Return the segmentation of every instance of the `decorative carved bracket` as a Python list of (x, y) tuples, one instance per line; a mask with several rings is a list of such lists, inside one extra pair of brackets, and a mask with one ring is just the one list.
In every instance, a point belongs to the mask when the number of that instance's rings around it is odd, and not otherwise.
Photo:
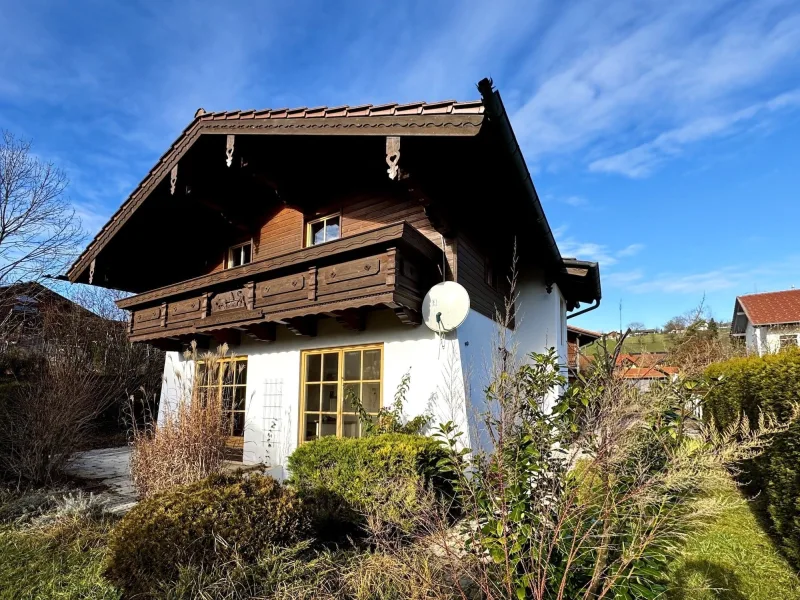
[(395, 180), (399, 179), (400, 140), (400, 137), (394, 136), (388, 136), (386, 139), (386, 162), (389, 167), (387, 171), (390, 179)]
[(356, 331), (364, 331), (366, 327), (366, 311), (363, 309), (347, 309), (336, 315), (336, 320), (344, 327), (349, 330)]
[(90, 264), (89, 275), (88, 284), (92, 285), (94, 278), (94, 276), (96, 268), (96, 259), (93, 259)]
[(276, 339), (276, 324), (271, 322), (266, 322), (250, 325), (247, 327), (245, 333), (250, 337), (263, 342), (274, 342)]
[(415, 326), (422, 324), (422, 318), (420, 313), (406, 307), (397, 307), (394, 311), (396, 315), (403, 324)]
[(290, 319), (286, 324), (287, 328), (295, 334), (301, 336), (316, 337), (317, 333), (317, 322), (318, 320), (316, 316), (307, 316)]
[(235, 140), (235, 135), (226, 135), (226, 163), (227, 167), (231, 167), (233, 159), (234, 146)]
[(178, 163), (172, 169), (170, 175), (170, 194), (173, 195), (175, 194), (178, 172)]

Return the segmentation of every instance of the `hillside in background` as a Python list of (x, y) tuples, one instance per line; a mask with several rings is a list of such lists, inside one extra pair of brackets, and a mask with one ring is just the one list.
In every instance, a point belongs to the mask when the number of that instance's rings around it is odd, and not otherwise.
[[(638, 335), (632, 333), (624, 340), (622, 352), (634, 354), (647, 353), (664, 353), (669, 351), (682, 334), (670, 333), (650, 333)], [(585, 355), (592, 355), (597, 353), (602, 347), (603, 343), (605, 343), (609, 352), (613, 352), (616, 348), (618, 341), (607, 336), (604, 341), (602, 337), (595, 342), (582, 348), (581, 353)], [(719, 327), (719, 338), (729, 337), (730, 327)]]

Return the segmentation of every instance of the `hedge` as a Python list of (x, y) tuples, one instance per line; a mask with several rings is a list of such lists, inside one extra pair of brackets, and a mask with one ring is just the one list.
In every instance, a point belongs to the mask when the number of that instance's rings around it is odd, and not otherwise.
[[(745, 413), (752, 422), (758, 420), (759, 410), (785, 419), (790, 413), (792, 403), (800, 402), (800, 349), (790, 349), (776, 354), (735, 359), (712, 365), (705, 371), (708, 377), (723, 377), (708, 396), (704, 410), (705, 418), (713, 418), (720, 427), (725, 427)], [(784, 552), (795, 565), (800, 567), (800, 423), (796, 422), (787, 431), (776, 436), (772, 443), (760, 457), (744, 465), (743, 480), (762, 492), (771, 527)]]
[(445, 456), (440, 444), (434, 439), (422, 436), (403, 434), (383, 434), (361, 438), (324, 438), (303, 444), (289, 458), (290, 481), (305, 497), (312, 497), (317, 503), (314, 514), (324, 522), (316, 524), (319, 537), (336, 537), (337, 532), (324, 529), (341, 527), (355, 529), (364, 525), (365, 515), (377, 514), (387, 523), (404, 532), (411, 532), (415, 526), (415, 518), (422, 508), (424, 490), (432, 489), (439, 494), (452, 495), (451, 481), (437, 469), (437, 463)]
[(297, 494), (269, 477), (255, 474), (247, 476), (235, 474), (213, 476), (199, 482), (175, 488), (142, 501), (127, 514), (112, 531), (109, 541), (110, 558), (107, 572), (111, 580), (120, 585), (131, 595), (157, 596), (159, 586), (176, 579), (181, 567), (191, 565), (203, 568), (230, 560), (235, 554), (247, 560), (252, 560), (271, 547), (290, 545), (311, 535), (308, 513)]

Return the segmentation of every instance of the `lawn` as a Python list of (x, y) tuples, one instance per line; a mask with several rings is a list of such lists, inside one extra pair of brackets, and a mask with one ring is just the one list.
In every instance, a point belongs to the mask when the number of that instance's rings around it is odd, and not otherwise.
[(725, 512), (705, 529), (690, 535), (686, 545), (673, 562), (670, 569), (672, 588), (670, 595), (671, 600), (800, 600), (800, 580), (786, 561), (776, 550), (768, 536), (764, 532), (752, 510), (752, 506), (731, 483), (729, 487), (719, 490), (717, 499), (730, 505)]

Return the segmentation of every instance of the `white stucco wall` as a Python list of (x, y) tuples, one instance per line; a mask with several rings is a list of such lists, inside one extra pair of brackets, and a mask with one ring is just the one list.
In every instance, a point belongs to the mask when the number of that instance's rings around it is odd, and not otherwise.
[(794, 324), (794, 325), (754, 326), (748, 322), (746, 326), (745, 334), (746, 346), (749, 352), (756, 353), (760, 356), (780, 351), (780, 338), (784, 335), (797, 335), (800, 342), (800, 325)]
[[(488, 448), (488, 441), (478, 417), (485, 407), (484, 391), (491, 378), (491, 367), (501, 345), (510, 350), (516, 347), (519, 359), (533, 351), (542, 352), (548, 347), (557, 346), (562, 363), (566, 365), (566, 326), (564, 302), (556, 285), (548, 295), (541, 277), (534, 275), (521, 282), (516, 331), (500, 335), (500, 328), (490, 319), (472, 310), (461, 328), (441, 338), (424, 326), (410, 327), (401, 323), (390, 310), (369, 313), (365, 331), (355, 332), (345, 329), (333, 319), (320, 320), (317, 337), (309, 338), (296, 336), (283, 327), (278, 327), (277, 341), (267, 344), (244, 337), (241, 345), (230, 350), (234, 353), (248, 356), (246, 419), (244, 442), (244, 462), (272, 464), (275, 476), (284, 476), (286, 460), (297, 446), (300, 399), (301, 351), (356, 345), (383, 343), (384, 354), (383, 399), (384, 407), (390, 404), (403, 375), (410, 370), (411, 382), (404, 411), (410, 418), (428, 411), (435, 424), (451, 420), (468, 435), (465, 441), (473, 448)], [(192, 364), (178, 353), (170, 352), (166, 357), (159, 420), (191, 387)]]

